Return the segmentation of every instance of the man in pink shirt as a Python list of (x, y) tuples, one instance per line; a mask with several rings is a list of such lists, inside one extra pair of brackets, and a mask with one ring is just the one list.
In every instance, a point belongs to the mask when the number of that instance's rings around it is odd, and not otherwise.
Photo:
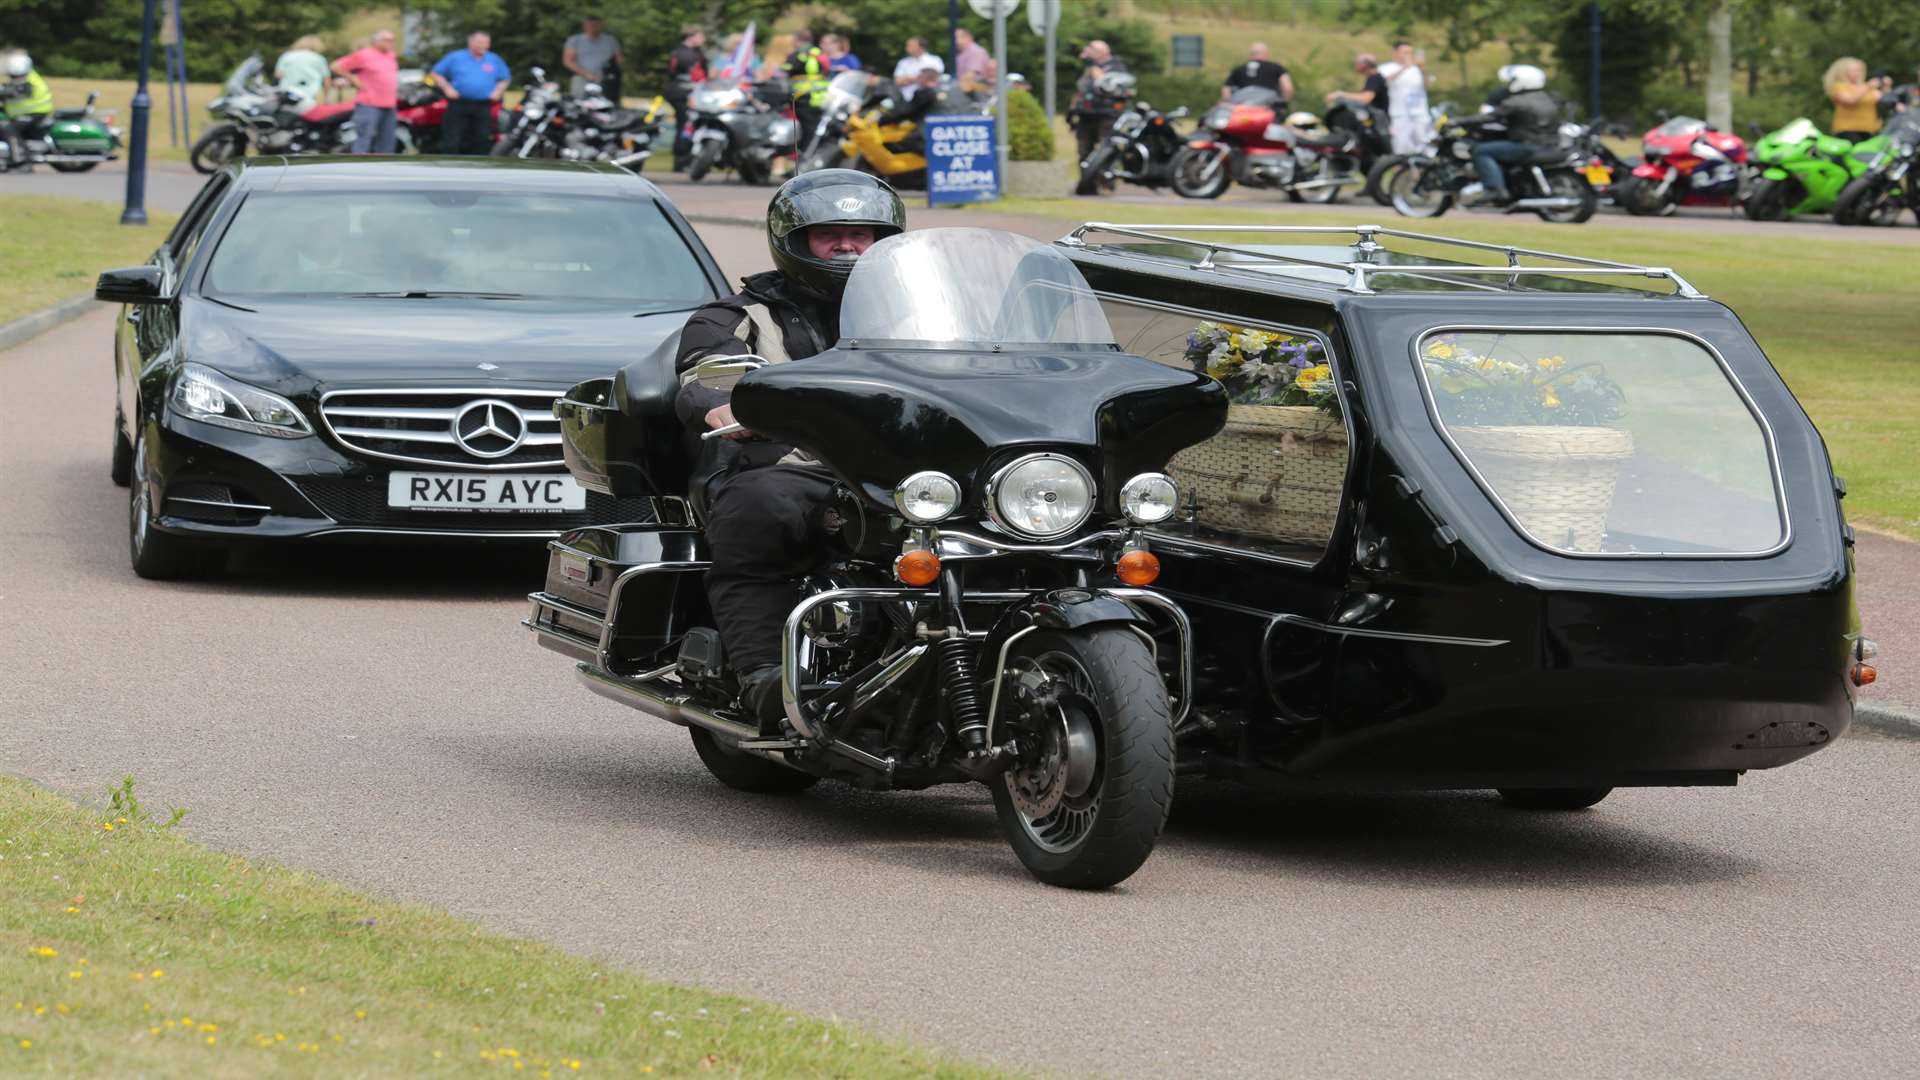
[(964, 28), (955, 30), (954, 40), (958, 48), (955, 66), (955, 78), (966, 88), (984, 87), (993, 81), (990, 74), (991, 58), (987, 50), (977, 43), (972, 32)]
[(338, 59), (331, 65), (332, 71), (351, 80), (357, 89), (352, 120), (355, 135), (353, 153), (393, 154), (396, 145), (397, 65), (394, 32), (383, 29), (373, 33), (370, 45)]

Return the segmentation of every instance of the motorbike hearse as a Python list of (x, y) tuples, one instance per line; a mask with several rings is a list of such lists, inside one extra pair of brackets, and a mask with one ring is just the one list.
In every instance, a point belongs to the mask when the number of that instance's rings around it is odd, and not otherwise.
[(827, 777), (878, 789), (983, 781), (1015, 854), (1042, 882), (1091, 889), (1123, 881), (1150, 854), (1180, 775), (1225, 777), (1309, 789), (1495, 789), (1516, 808), (1581, 810), (1622, 786), (1722, 786), (1815, 753), (1846, 731), (1874, 654), (1853, 605), (1852, 535), (1823, 440), (1738, 318), (1674, 271), (1377, 228), (1088, 225), (1050, 245), (973, 228), (914, 231), (875, 244), (852, 272), (837, 347), (793, 364), (708, 360), (687, 376), (730, 389), (740, 425), (819, 460), (839, 477), (819, 566), (797, 589), (782, 641), (784, 723), (767, 731), (738, 707), (703, 589), (702, 492), (686, 478), (719, 441), (684, 436), (673, 419), (673, 344), (558, 401), (568, 468), (590, 489), (652, 499), (656, 521), (577, 530), (552, 543), (546, 582), (525, 622), (595, 693), (689, 728), (700, 759), (727, 785), (791, 793)]

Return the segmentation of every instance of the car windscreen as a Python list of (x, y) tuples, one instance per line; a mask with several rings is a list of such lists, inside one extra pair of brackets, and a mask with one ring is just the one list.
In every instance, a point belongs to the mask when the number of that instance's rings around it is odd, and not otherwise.
[(514, 298), (621, 303), (654, 311), (692, 307), (714, 297), (713, 287), (692, 250), (655, 203), (643, 200), (564, 194), (489, 192), (445, 188), (428, 191), (330, 190), (250, 194), (219, 241), (201, 288), (214, 296), (472, 294)]
[(1716, 557), (1766, 554), (1784, 544), (1788, 531), (1771, 438), (1764, 422), (1719, 357), (1697, 339), (1675, 334), (1622, 330), (1435, 330), (1419, 340), (1416, 364), (1441, 430), (1477, 479), (1521, 531), (1539, 546), (1566, 555)]

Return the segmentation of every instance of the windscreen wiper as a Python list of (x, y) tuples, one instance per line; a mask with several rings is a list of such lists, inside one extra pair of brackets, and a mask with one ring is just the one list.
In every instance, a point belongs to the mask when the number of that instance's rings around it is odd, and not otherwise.
[(522, 293), (473, 291), (420, 290), (369, 292), (344, 294), (351, 298), (437, 299), (442, 298), (521, 299), (526, 296)]

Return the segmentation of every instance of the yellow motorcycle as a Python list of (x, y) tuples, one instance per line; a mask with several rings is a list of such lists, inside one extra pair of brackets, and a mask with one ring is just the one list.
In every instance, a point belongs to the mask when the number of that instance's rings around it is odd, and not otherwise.
[(852, 115), (846, 121), (847, 133), (840, 145), (845, 167), (862, 169), (881, 177), (896, 187), (924, 187), (927, 161), (923, 153), (900, 146), (919, 132), (920, 124), (909, 122), (881, 125), (876, 111), (865, 115)]

